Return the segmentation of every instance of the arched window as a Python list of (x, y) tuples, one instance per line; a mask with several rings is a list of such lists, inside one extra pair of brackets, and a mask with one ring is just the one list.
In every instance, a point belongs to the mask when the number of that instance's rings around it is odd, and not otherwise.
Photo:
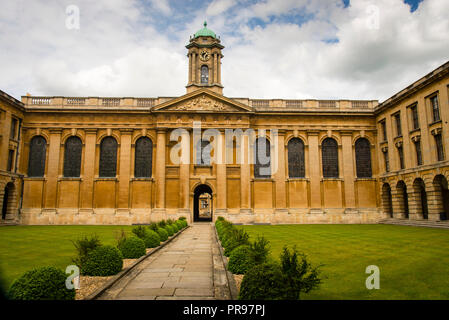
[(64, 157), (64, 166), (63, 173), (64, 177), (80, 177), (81, 161), (82, 147), (82, 143), (81, 139), (75, 136), (72, 136), (66, 140), (65, 144)]
[(330, 138), (326, 138), (322, 143), (322, 159), (323, 173), (323, 177), (328, 178), (339, 178), (338, 157), (338, 147), (337, 143), (334, 139)]
[(145, 137), (141, 137), (136, 141), (135, 148), (135, 169), (134, 176), (140, 178), (146, 178), (151, 177), (152, 173), (152, 159), (153, 145), (151, 139)]
[(256, 178), (271, 178), (271, 162), (270, 147), (270, 143), (268, 139), (261, 137), (256, 140), (255, 147), (255, 153), (254, 176)]
[(357, 178), (371, 178), (372, 176), (371, 156), (370, 143), (367, 139), (361, 138), (356, 141), (355, 146), (356, 164)]
[(305, 177), (305, 173), (304, 150), (304, 144), (301, 139), (297, 138), (292, 138), (288, 143), (288, 172), (290, 178), (301, 178)]
[(204, 84), (208, 84), (209, 82), (209, 70), (208, 66), (204, 65), (201, 68), (201, 83)]
[(31, 139), (30, 145), (29, 159), (28, 170), (28, 177), (43, 177), (45, 172), (46, 150), (46, 141), (44, 137), (40, 136), (36, 136)]
[(211, 163), (211, 151), (212, 147), (209, 141), (205, 140), (201, 140), (197, 142), (196, 153), (196, 164), (199, 165), (210, 165)]
[(105, 137), (102, 141), (100, 145), (100, 154), (99, 177), (116, 177), (117, 161), (117, 144), (116, 140), (112, 137)]

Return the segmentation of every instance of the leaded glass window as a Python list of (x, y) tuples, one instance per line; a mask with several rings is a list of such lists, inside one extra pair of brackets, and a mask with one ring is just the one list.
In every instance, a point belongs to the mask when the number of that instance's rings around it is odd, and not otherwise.
[(204, 65), (201, 68), (201, 83), (204, 84), (208, 84), (209, 82), (209, 70), (208, 66)]
[(356, 141), (355, 146), (356, 164), (357, 178), (372, 178), (371, 152), (370, 147), (370, 143), (366, 138), (361, 138)]
[(301, 178), (305, 177), (304, 144), (301, 139), (297, 138), (292, 138), (288, 143), (288, 170), (290, 178)]
[(322, 159), (323, 173), (323, 177), (328, 178), (339, 178), (338, 153), (338, 144), (334, 139), (330, 138), (326, 138), (322, 143)]
[(134, 176), (140, 178), (148, 178), (152, 176), (152, 159), (153, 145), (151, 139), (145, 137), (141, 137), (136, 141), (135, 150), (135, 171)]
[(80, 177), (81, 163), (82, 147), (82, 143), (80, 138), (73, 136), (66, 140), (65, 144), (64, 157), (64, 166), (63, 173), (64, 177)]
[(255, 153), (254, 176), (256, 178), (271, 178), (271, 163), (270, 144), (269, 140), (265, 138), (261, 137), (256, 140), (255, 147)]
[(45, 172), (46, 150), (46, 139), (41, 136), (36, 136), (31, 139), (30, 145), (29, 159), (28, 170), (28, 177), (43, 177)]
[(100, 147), (100, 156), (99, 177), (116, 177), (117, 161), (117, 144), (116, 140), (112, 137), (107, 137), (102, 140)]

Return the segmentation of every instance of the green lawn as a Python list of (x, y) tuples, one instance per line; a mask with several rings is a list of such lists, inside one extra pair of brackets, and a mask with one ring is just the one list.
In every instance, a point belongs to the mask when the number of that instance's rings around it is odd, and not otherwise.
[(14, 279), (18, 277), (23, 273), (35, 267), (44, 266), (55, 266), (64, 270), (69, 265), (73, 264), (71, 260), (76, 254), (75, 248), (72, 241), (84, 235), (97, 234), (103, 244), (116, 245), (115, 233), (120, 231), (123, 228), (127, 233), (131, 232), (132, 226), (7, 226), (5, 227), (0, 227), (0, 278), (3, 278), (4, 287), (8, 288)]
[[(325, 278), (320, 288), (302, 297), (304, 299), (449, 299), (449, 230), (406, 226), (380, 225), (288, 225), (260, 226), (237, 226), (245, 229), (253, 240), (258, 234), (263, 235), (271, 242), (272, 256), (278, 259), (283, 246), (287, 245), (291, 246), (296, 245), (298, 249), (306, 254), (311, 262), (317, 264), (325, 264), (322, 268), (322, 274)], [(380, 270), (380, 290), (368, 290), (365, 286), (365, 280), (370, 275), (365, 273), (365, 268), (370, 265), (377, 265)]]

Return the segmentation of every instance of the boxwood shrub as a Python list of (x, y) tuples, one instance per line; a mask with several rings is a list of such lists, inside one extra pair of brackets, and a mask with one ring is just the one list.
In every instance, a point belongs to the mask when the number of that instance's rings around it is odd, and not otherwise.
[(94, 276), (108, 276), (116, 274), (122, 270), (123, 266), (123, 256), (119, 249), (115, 247), (108, 245), (98, 247), (89, 253), (83, 269), (81, 269), (81, 273), (85, 275)]
[(160, 242), (161, 242), (160, 237), (158, 233), (152, 230), (148, 230), (145, 236), (144, 240), (146, 248), (154, 248), (158, 246), (159, 246)]
[(168, 232), (163, 228), (159, 228), (158, 227), (157, 232), (159, 235), (162, 242), (166, 241), (168, 238)]
[(26, 272), (20, 277), (14, 281), (9, 290), (8, 294), (8, 298), (14, 300), (75, 300), (75, 289), (67, 290), (65, 282), (68, 276), (63, 271), (51, 266), (45, 266), (47, 267), (42, 267)]
[(137, 237), (131, 236), (133, 237), (129, 237), (119, 245), (118, 249), (120, 250), (122, 254), (124, 259), (136, 259), (146, 254), (146, 248), (144, 240), (141, 239)]
[(174, 230), (173, 229), (170, 225), (167, 224), (164, 228), (167, 232), (168, 234), (168, 236), (172, 236), (174, 234)]
[(170, 225), (173, 229), (174, 230), (174, 234), (176, 234), (179, 230), (179, 229), (178, 225), (174, 222), (171, 224)]
[(180, 220), (178, 220), (175, 222), (179, 230), (182, 230), (184, 227), (184, 225), (182, 221)]
[(251, 268), (256, 264), (253, 258), (252, 252), (250, 246), (246, 245), (242, 245), (237, 247), (230, 253), (228, 265), (228, 270), (234, 274), (244, 274)]

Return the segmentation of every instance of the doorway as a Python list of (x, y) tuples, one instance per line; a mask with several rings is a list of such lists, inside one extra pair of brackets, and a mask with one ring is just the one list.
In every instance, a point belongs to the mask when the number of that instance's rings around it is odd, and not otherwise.
[(211, 222), (213, 215), (213, 193), (211, 189), (208, 185), (203, 184), (196, 187), (194, 193), (194, 222), (201, 221), (207, 221)]

